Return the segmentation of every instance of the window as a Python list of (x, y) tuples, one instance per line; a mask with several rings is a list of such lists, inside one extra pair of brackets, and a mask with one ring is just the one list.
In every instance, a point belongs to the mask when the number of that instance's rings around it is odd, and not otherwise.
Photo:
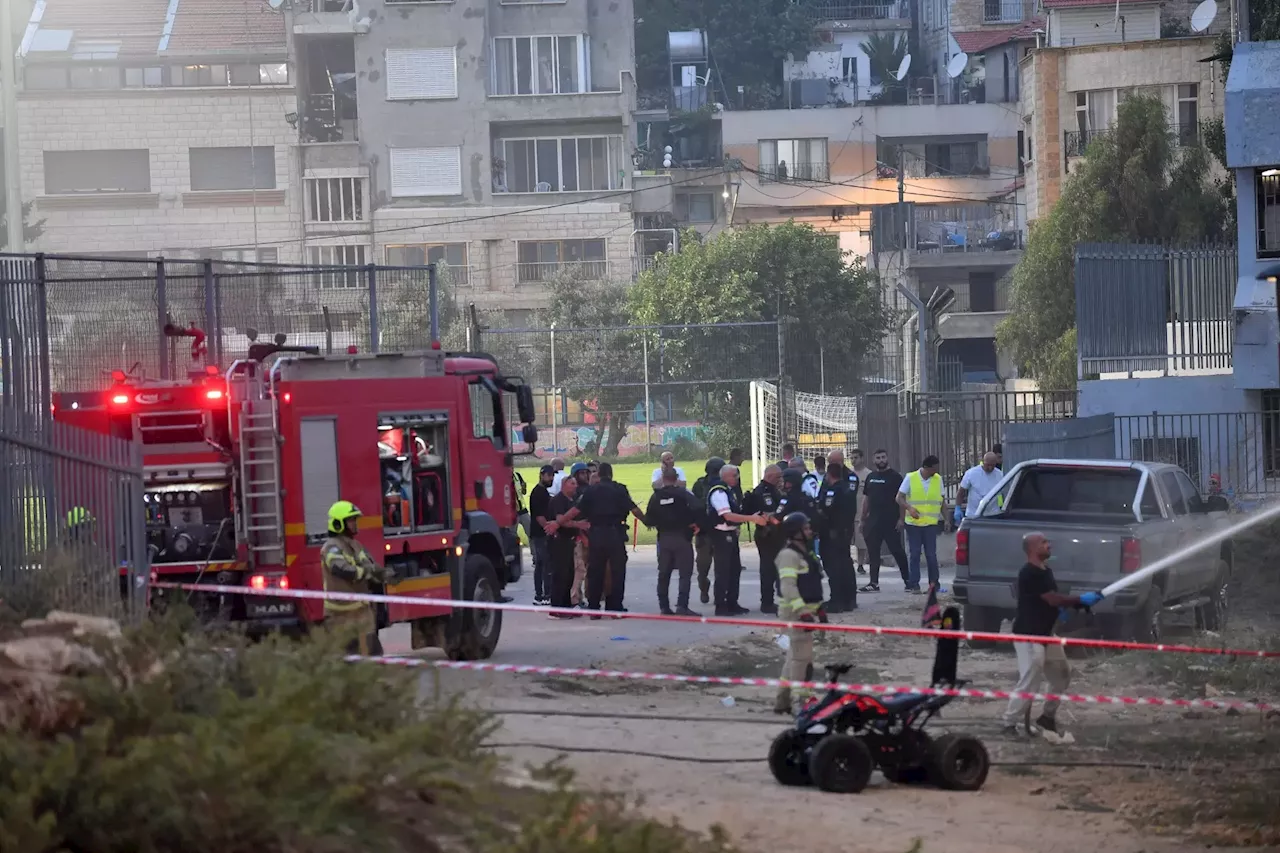
[(480, 439), (490, 439), (499, 450), (505, 446), (501, 413), (494, 390), (482, 380), (472, 382), (469, 386), (473, 433), (473, 437)]
[(240, 248), (211, 250), (200, 257), (216, 258), (226, 262), (255, 263), (278, 263), (278, 249), (274, 247), (256, 248)]
[(1188, 510), (1192, 514), (1202, 513), (1206, 510), (1198, 489), (1191, 481), (1185, 472), (1180, 471), (1175, 474)]
[(1177, 86), (1177, 125), (1175, 129), (1179, 144), (1183, 146), (1195, 145), (1199, 136), (1198, 101), (1198, 84), (1181, 84)]
[(1166, 471), (1160, 475), (1161, 485), (1173, 515), (1188, 515), (1188, 509), (1177, 479), (1173, 472)]
[(443, 415), (427, 414), (387, 418), (393, 423), (383, 423), (378, 426), (377, 446), (384, 494), (398, 498), (383, 501), (383, 526), (386, 531), (405, 532), (436, 529), (448, 525), (451, 515), (448, 504), (448, 428)]
[(359, 177), (337, 177), (333, 178), (315, 178), (306, 180), (308, 222), (356, 222), (364, 220), (363, 197), (364, 180)]
[(1258, 229), (1257, 246), (1257, 254), (1259, 258), (1280, 258), (1280, 168), (1270, 168), (1263, 170), (1259, 170), (1255, 179)]
[(50, 194), (150, 192), (149, 149), (132, 149), (126, 150), (49, 151), (43, 153), (45, 193)]
[(234, 65), (229, 67), (229, 81), (231, 86), (262, 85), (287, 85), (289, 81), (288, 68), (287, 63), (272, 63), (270, 64), (254, 64)]
[(164, 83), (164, 67), (144, 67), (140, 68), (124, 68), (124, 87), (129, 88), (145, 88), (162, 87)]
[(450, 243), (448, 244), (423, 244), (389, 245), (385, 247), (386, 264), (390, 266), (422, 266), (436, 263), (438, 273), (448, 275), (453, 282), (464, 285), (469, 284), (468, 252), (466, 243)]
[[(308, 247), (308, 258), (311, 264), (319, 266), (334, 266), (357, 267), (366, 265), (366, 247), (362, 245), (313, 245)], [(321, 289), (361, 289), (367, 286), (366, 271), (357, 269), (322, 271), (318, 277)]]
[(844, 83), (856, 86), (858, 82), (857, 61), (857, 57), (848, 56), (842, 58), (842, 78)]
[(1163, 517), (1156, 494), (1154, 482), (1149, 480), (1144, 488), (1140, 503), (1140, 510), (1144, 521)]
[(523, 139), (503, 140), (501, 150), (505, 168), (498, 191), (519, 193), (593, 191), (619, 189), (622, 183), (618, 173), (621, 162), (619, 137), (594, 137)]
[(1023, 5), (1022, 0), (984, 0), (984, 23), (1016, 22), (1022, 20), (1023, 14)]
[(457, 147), (440, 147), (436, 148), (390, 148), (391, 197), (432, 197), (461, 195), (461, 149)]
[(714, 222), (716, 218), (715, 193), (690, 193), (676, 196), (675, 203), (675, 214), (677, 221), (688, 223), (705, 223)]
[(74, 65), (69, 69), (70, 89), (117, 89), (121, 87), (121, 69), (117, 66)]
[(801, 180), (824, 181), (828, 179), (827, 139), (822, 138), (787, 140), (761, 140), (759, 144), (759, 172), (762, 180)]
[(272, 146), (244, 147), (190, 148), (190, 183), (192, 191), (264, 190), (276, 188), (275, 152)]
[(1017, 151), (1018, 161), (1017, 174), (1022, 175), (1025, 173), (1025, 164), (1029, 159), (1026, 155), (1026, 133), (1020, 129), (1017, 133)]
[(448, 48), (387, 49), (385, 55), (387, 95), (387, 100), (400, 100), (456, 98), (458, 94), (456, 52), (452, 46)]
[(499, 96), (541, 94), (566, 94), (587, 92), (585, 70), (588, 66), (585, 37), (577, 35), (559, 36), (500, 37), (494, 39), (494, 94)]
[(925, 144), (925, 177), (959, 177), (988, 174), (987, 142), (983, 140), (934, 144)]
[(171, 85), (178, 86), (228, 86), (228, 71), (226, 65), (188, 65), (186, 66), (171, 66), (170, 71)]
[(517, 247), (517, 278), (520, 283), (548, 281), (561, 273), (584, 279), (597, 280), (604, 278), (607, 274), (605, 239), (586, 239), (582, 240), (539, 241), (521, 241)]

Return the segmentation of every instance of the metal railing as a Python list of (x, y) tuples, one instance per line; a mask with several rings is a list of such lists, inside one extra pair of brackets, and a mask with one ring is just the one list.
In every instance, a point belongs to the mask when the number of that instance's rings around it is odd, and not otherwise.
[(911, 20), (911, 6), (902, 0), (894, 2), (875, 2), (847, 0), (819, 0), (810, 5), (811, 18), (821, 21), (873, 20)]
[(515, 275), (517, 284), (543, 283), (554, 281), (562, 276), (584, 281), (599, 281), (608, 280), (610, 273), (610, 263), (604, 260), (580, 261), (524, 262), (516, 264)]
[(1022, 21), (1024, 17), (1024, 6), (1021, 0), (984, 0), (983, 11), (983, 23), (1016, 23)]
[(1249, 412), (1182, 414), (1147, 414), (1115, 417), (1117, 458), (1175, 464), (1184, 469), (1205, 495), (1219, 486), (1227, 497), (1237, 499), (1280, 492), (1280, 410), (1264, 410)]
[(794, 163), (781, 162), (777, 163), (762, 163), (757, 171), (760, 182), (813, 181), (828, 181), (830, 174), (829, 164), (825, 162), (800, 162)]
[(914, 205), (913, 229), (915, 236), (914, 250), (923, 253), (942, 253), (1016, 251), (1023, 248), (1023, 233), (991, 205), (978, 204), (974, 205)]
[(1083, 379), (1097, 374), (1159, 371), (1170, 374), (1194, 372), (1223, 372), (1231, 370), (1234, 341), (1233, 309), (1237, 274), (1237, 254), (1233, 246), (1173, 247), (1137, 244), (1080, 244), (1075, 249), (1075, 274), (1079, 377)]

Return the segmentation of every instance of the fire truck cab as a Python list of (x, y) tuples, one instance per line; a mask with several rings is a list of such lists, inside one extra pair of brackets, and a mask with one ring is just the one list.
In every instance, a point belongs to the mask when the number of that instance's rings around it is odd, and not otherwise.
[[(271, 589), (323, 590), (320, 548), (327, 535), (327, 510), (337, 500), (350, 500), (364, 512), (357, 535), (366, 549), (396, 573), (386, 593), (423, 599), (423, 605), (378, 605), (379, 627), (407, 622), (414, 647), (441, 646), (454, 660), (491, 657), (502, 629), (500, 611), (457, 609), (433, 600), (494, 601), (522, 572), (514, 485), (513, 424), (508, 421), (507, 400), (515, 402), (523, 444), (536, 441), (532, 392), (521, 380), (503, 377), (494, 359), (486, 354), (447, 354), (438, 349), (400, 353), (326, 355), (270, 344), (251, 346), (249, 358), (235, 362), (223, 376), (163, 390), (148, 386), (111, 393), (107, 404), (132, 408), (131, 437), (143, 442), (149, 520), (156, 509), (153, 569), (164, 580), (253, 586), (256, 594), (204, 597), (204, 610), (259, 631), (280, 628), (305, 630), (323, 620), (323, 601), (271, 597)], [(173, 447), (146, 441), (161, 418), (153, 405), (181, 408), (194, 423), (189, 399), (202, 403), (203, 449), (177, 459)], [(79, 405), (81, 426), (104, 421), (100, 413), (89, 419)], [(104, 422), (116, 423), (109, 407)]]

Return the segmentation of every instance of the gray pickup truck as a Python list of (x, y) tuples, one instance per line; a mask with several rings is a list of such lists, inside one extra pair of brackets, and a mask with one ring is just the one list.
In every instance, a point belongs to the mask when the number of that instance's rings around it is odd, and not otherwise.
[[(1013, 618), (1016, 602), (1016, 577), (1025, 560), (1021, 544), (1024, 534), (1037, 530), (1049, 538), (1053, 553), (1049, 564), (1063, 593), (1097, 590), (1202, 538), (1227, 523), (1225, 500), (1204, 501), (1185, 471), (1171, 464), (1084, 460), (1032, 460), (1016, 465), (983, 501), (976, 517), (966, 518), (956, 536), (955, 598), (963, 605), (964, 627), (972, 631), (999, 632), (1003, 620)], [(1198, 628), (1220, 631), (1225, 625), (1233, 563), (1232, 545), (1228, 540), (1217, 547), (1203, 549), (1145, 581), (1116, 593), (1093, 608), (1105, 637), (1153, 642), (1159, 640), (1162, 615), (1171, 611), (1194, 611)]]

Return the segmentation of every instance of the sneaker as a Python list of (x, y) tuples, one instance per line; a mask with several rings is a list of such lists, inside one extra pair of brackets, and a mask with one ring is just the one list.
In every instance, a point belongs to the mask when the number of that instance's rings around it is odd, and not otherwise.
[(579, 618), (578, 614), (550, 613), (552, 614), (548, 614), (548, 618), (554, 620), (570, 620)]
[(678, 615), (668, 606), (660, 606), (660, 614), (664, 616), (671, 616)]
[(687, 607), (680, 607), (675, 611), (675, 615), (689, 617), (701, 618), (701, 614), (692, 610)]
[(778, 611), (778, 608), (776, 604), (763, 604), (760, 609), (760, 613), (768, 615), (777, 615)]
[(700, 602), (703, 604), (710, 604), (710, 597), (709, 590), (700, 590)]
[(881, 590), (878, 584), (869, 583), (859, 588), (859, 592), (866, 593), (877, 593)]
[(734, 605), (729, 608), (731, 616), (743, 616), (751, 613), (750, 609), (738, 605)]
[(856, 568), (857, 575), (858, 573), (863, 575), (867, 574), (867, 570), (861, 565)]
[(1058, 734), (1058, 729), (1054, 718), (1042, 714), (1035, 722), (1035, 726), (1041, 729)]

